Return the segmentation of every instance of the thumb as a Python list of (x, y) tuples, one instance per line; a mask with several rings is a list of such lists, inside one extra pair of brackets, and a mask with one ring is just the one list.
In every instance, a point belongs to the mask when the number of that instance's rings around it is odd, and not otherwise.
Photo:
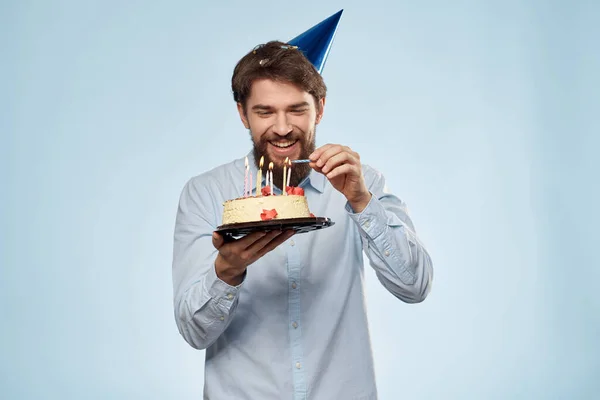
[(214, 247), (218, 250), (224, 243), (224, 239), (221, 235), (216, 232), (213, 232), (212, 237), (212, 242)]

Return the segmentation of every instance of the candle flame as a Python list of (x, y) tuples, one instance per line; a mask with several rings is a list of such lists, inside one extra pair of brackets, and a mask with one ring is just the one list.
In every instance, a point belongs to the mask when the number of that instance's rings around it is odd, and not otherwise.
[(249, 165), (248, 162), (248, 158), (246, 155), (245, 160), (245, 166), (247, 169)]
[(269, 165), (269, 169), (272, 170), (274, 166), (273, 162), (270, 162)]
[(264, 167), (263, 166), (264, 160), (264, 156), (261, 156), (259, 166), (260, 164), (260, 168)]

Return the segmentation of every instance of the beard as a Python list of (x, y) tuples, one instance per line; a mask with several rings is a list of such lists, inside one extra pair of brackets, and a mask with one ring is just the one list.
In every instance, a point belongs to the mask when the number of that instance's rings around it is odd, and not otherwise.
[[(250, 136), (253, 143), (253, 151), (256, 167), (260, 169), (260, 158), (264, 157), (263, 171), (268, 172), (269, 163), (273, 162), (274, 166), (272, 171), (273, 175), (273, 185), (281, 189), (283, 181), (283, 162), (271, 158), (267, 150), (270, 139), (298, 140), (300, 147), (300, 152), (299, 159), (308, 159), (309, 155), (315, 151), (315, 139), (316, 127), (313, 131), (311, 136), (295, 128), (292, 132), (285, 136), (273, 135), (265, 134), (260, 137), (258, 143), (253, 141), (251, 131)], [(297, 164), (292, 164), (290, 180), (289, 186), (298, 186), (301, 181), (309, 175), (311, 168), (308, 163), (299, 163)], [(307, 137), (312, 137), (311, 141), (307, 141)]]

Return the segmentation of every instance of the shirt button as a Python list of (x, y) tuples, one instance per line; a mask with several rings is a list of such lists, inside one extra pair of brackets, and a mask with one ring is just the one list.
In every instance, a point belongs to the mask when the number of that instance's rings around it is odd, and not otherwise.
[(298, 327), (297, 321), (296, 323), (295, 320), (292, 324), (293, 327), (296, 328)]
[(364, 224), (365, 229), (366, 228), (369, 228), (370, 224), (369, 220), (368, 222), (367, 220)]
[(390, 253), (387, 249), (384, 254), (386, 255), (384, 256), (389, 256), (390, 254)]
[(297, 284), (294, 282), (292, 282), (291, 286), (294, 290), (295, 289), (297, 288)]
[(221, 316), (220, 319), (222, 321), (224, 321), (225, 318), (223, 317), (225, 316)]
[(297, 369), (300, 369), (301, 367), (301, 363), (299, 362), (297, 362), (295, 366), (296, 366)]
[(230, 293), (228, 293), (227, 296), (227, 298), (231, 300), (233, 297), (234, 296)]
[(290, 240), (290, 245), (292, 246), (296, 245), (295, 244), (294, 240)]

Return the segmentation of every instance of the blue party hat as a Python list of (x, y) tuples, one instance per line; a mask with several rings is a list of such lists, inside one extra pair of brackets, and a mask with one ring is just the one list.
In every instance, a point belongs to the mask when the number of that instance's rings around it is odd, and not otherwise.
[(292, 39), (287, 44), (298, 47), (315, 67), (320, 74), (321, 74), (326, 62), (328, 56), (336, 33), (337, 27), (343, 11), (343, 9)]

